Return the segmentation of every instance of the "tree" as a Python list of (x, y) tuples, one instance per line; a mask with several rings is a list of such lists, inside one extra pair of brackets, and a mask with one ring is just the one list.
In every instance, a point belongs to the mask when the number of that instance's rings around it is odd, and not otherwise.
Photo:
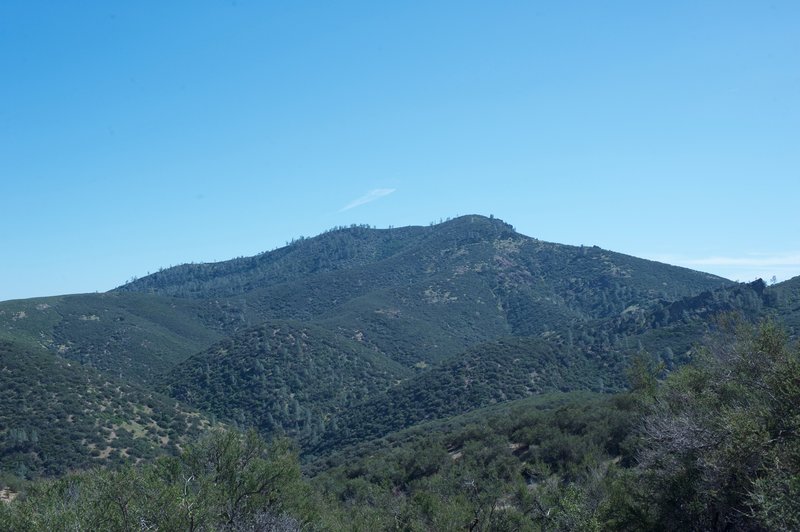
[(630, 385), (631, 392), (636, 395), (644, 399), (649, 399), (655, 396), (658, 388), (658, 375), (664, 370), (664, 363), (657, 364), (649, 354), (641, 349), (633, 358), (626, 372), (627, 377)]
[(659, 392), (642, 426), (642, 443), (639, 453), (639, 467), (651, 502), (657, 509), (659, 522), (667, 528), (720, 530), (725, 529), (750, 530), (755, 529), (800, 530), (800, 409), (800, 359), (797, 348), (789, 345), (784, 331), (773, 322), (768, 321), (754, 327), (737, 320), (727, 319), (722, 332), (708, 344), (697, 363), (673, 374)]
[(51, 481), (42, 481), (33, 485), (22, 501), (0, 506), (0, 530), (189, 530), (300, 530), (303, 524), (314, 519), (307, 486), (302, 482), (296, 454), (287, 439), (278, 439), (268, 444), (254, 432), (242, 433), (218, 430), (186, 451), (179, 458), (163, 457), (149, 465), (138, 467), (129, 465), (116, 470), (96, 470)]

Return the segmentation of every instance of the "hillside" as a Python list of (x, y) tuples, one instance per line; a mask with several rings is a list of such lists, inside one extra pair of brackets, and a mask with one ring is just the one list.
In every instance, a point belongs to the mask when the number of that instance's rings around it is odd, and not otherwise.
[(72, 295), (0, 302), (0, 338), (34, 349), (43, 350), (108, 373), (122, 379), (142, 384), (149, 382), (181, 361), (223, 337), (224, 327), (219, 316), (224, 316), (224, 309), (208, 311), (208, 304), (150, 295), (108, 293)]
[(326, 426), (337, 414), (353, 407), (368, 397), (386, 390), (410, 374), (409, 370), (356, 342), (315, 326), (294, 322), (269, 322), (238, 334), (181, 363), (164, 377), (164, 390), (173, 396), (198, 408), (234, 422), (244, 427), (253, 426), (265, 434), (282, 431), (307, 441), (316, 441), (324, 433)]
[(800, 334), (800, 275), (784, 282), (775, 285), (769, 288), (770, 292), (775, 294), (775, 304), (782, 319), (794, 334)]
[(389, 433), (427, 421), (446, 418), (490, 405), (553, 392), (578, 390), (611, 391), (624, 387), (624, 377), (577, 351), (541, 338), (510, 337), (504, 339), (478, 345), (459, 355), (445, 361), (428, 371), (369, 399), (355, 408), (344, 411), (331, 426), (320, 443), (310, 451), (311, 455), (329, 452), (345, 446), (382, 437)]
[(62, 474), (70, 470), (151, 458), (160, 454), (178, 452), (180, 446), (198, 437), (209, 425), (207, 418), (158, 393), (117, 380), (87, 367), (39, 350), (32, 350), (0, 340), (0, 473), (11, 474), (22, 478)]
[[(134, 291), (203, 298), (241, 295), (270, 286), (276, 286), (318, 275), (359, 270), (379, 263), (383, 279), (396, 278), (407, 272), (415, 276), (437, 274), (462, 275), (469, 271), (506, 271), (506, 282), (525, 269), (534, 279), (539, 278), (565, 286), (602, 285), (595, 279), (601, 277), (626, 279), (633, 290), (669, 295), (673, 299), (701, 289), (722, 285), (725, 280), (715, 276), (606, 251), (596, 247), (577, 247), (543, 242), (517, 233), (512, 226), (498, 219), (470, 214), (433, 226), (377, 229), (361, 226), (334, 229), (313, 238), (302, 238), (283, 248), (255, 256), (208, 264), (188, 264), (165, 269), (119, 287), (117, 291)], [(583, 282), (569, 277), (570, 273), (583, 273), (587, 280)], [(365, 277), (362, 281), (375, 286), (373, 280)], [(350, 288), (359, 291), (359, 285)]]
[(630, 372), (631, 392), (612, 395), (578, 393), (545, 395), (500, 403), (441, 421), (423, 423), (370, 442), (361, 442), (307, 466), (308, 477), (302, 479), (297, 459), (285, 437), (266, 445), (254, 432), (216, 431), (175, 457), (112, 471), (99, 469), (20, 488), (24, 491), (13, 502), (0, 504), (0, 528), (11, 530), (54, 529), (68, 524), (75, 529), (191, 528), (265, 530), (458, 530), (796, 530), (800, 524), (797, 482), (800, 420), (794, 415), (800, 394), (798, 350), (776, 323), (768, 320), (755, 327), (743, 320), (731, 320), (703, 349), (706, 356), (658, 381), (658, 368), (640, 356)]
[(316, 322), (362, 338), (364, 342), (406, 366), (435, 363), (479, 343), (511, 335), (529, 336), (568, 329), (577, 323), (620, 314), (631, 306), (646, 307), (659, 300), (675, 300), (729, 284), (726, 280), (706, 274), (606, 251), (595, 247), (577, 247), (543, 242), (520, 234), (501, 220), (467, 215), (435, 226), (379, 230), (360, 227), (338, 229), (259, 256), (211, 264), (189, 265), (170, 268), (118, 288), (118, 293), (141, 292), (188, 297), (202, 301), (224, 301), (231, 319), (252, 326), (269, 319), (291, 319)]
[[(318, 444), (309, 451), (309, 457), (334, 452), (345, 446), (382, 437), (391, 432), (432, 420), (443, 419), (489, 405), (556, 391), (587, 390), (598, 392), (618, 392), (627, 386), (626, 372), (634, 356), (643, 353), (672, 370), (691, 362), (697, 354), (697, 348), (718, 331), (717, 318), (733, 314), (753, 322), (767, 317), (790, 325), (795, 316), (786, 310), (791, 298), (785, 293), (790, 283), (769, 287), (759, 280), (752, 283), (727, 286), (673, 302), (660, 301), (645, 309), (629, 309), (620, 315), (579, 324), (568, 331), (532, 337), (509, 337), (478, 344), (433, 366), (429, 370), (369, 399), (354, 409), (343, 412)], [(789, 325), (789, 333), (796, 331)]]

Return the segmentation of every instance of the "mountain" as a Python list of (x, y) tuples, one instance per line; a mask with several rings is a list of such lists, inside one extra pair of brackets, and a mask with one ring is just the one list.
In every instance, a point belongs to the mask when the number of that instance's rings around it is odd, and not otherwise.
[[(283, 248), (251, 257), (206, 264), (187, 264), (162, 270), (122, 286), (117, 291), (134, 291), (203, 298), (232, 296), (250, 293), (268, 287), (306, 280), (311, 276), (366, 269), (382, 279), (395, 278), (405, 273), (418, 277), (439, 273), (462, 276), (470, 271), (506, 272), (507, 281), (526, 269), (532, 276), (562, 286), (585, 286), (579, 280), (571, 279), (568, 274), (580, 272), (629, 280), (626, 284), (639, 290), (669, 294), (676, 297), (698, 289), (722, 284), (724, 280), (716, 276), (605, 251), (595, 247), (577, 247), (543, 242), (517, 233), (512, 226), (498, 219), (469, 215), (427, 227), (376, 229), (361, 225), (334, 229), (313, 238), (302, 238)], [(363, 289), (377, 286), (373, 279), (363, 279), (363, 284), (348, 288), (348, 299), (353, 290), (364, 293)]]
[(211, 264), (185, 265), (167, 269), (118, 288), (118, 293), (141, 292), (207, 301), (225, 301), (231, 314), (240, 316), (238, 322), (255, 325), (267, 319), (294, 319), (319, 323), (353, 336), (406, 366), (436, 363), (479, 343), (511, 335), (529, 336), (567, 329), (578, 323), (618, 314), (632, 306), (645, 307), (661, 299), (674, 300), (731, 283), (723, 278), (590, 247), (577, 247), (544, 242), (519, 234), (503, 221), (479, 216), (465, 216), (434, 226), (379, 230), (362, 227), (341, 228), (310, 239), (302, 239), (282, 249), (252, 257)]
[[(212, 264), (185, 265), (167, 269), (120, 287), (115, 294), (143, 293), (206, 305), (208, 301), (223, 302), (238, 324), (262, 323), (178, 364), (162, 381), (165, 391), (199, 408), (267, 432), (278, 429), (299, 437), (307, 450), (330, 451), (363, 438), (376, 437), (423, 421), (463, 413), (492, 403), (555, 390), (587, 389), (613, 391), (625, 385), (624, 370), (634, 346), (658, 344), (659, 335), (645, 335), (660, 322), (651, 317), (675, 301), (736, 286), (719, 277), (590, 247), (552, 244), (519, 234), (501, 220), (468, 215), (436, 226), (379, 230), (361, 226), (337, 229), (269, 253)], [(688, 339), (672, 357), (679, 360), (702, 335), (702, 329), (681, 323), (675, 336)], [(340, 375), (338, 400), (308, 393), (331, 384), (318, 378), (329, 371)], [(354, 365), (335, 366), (330, 352), (358, 353)], [(373, 367), (389, 368), (382, 373), (356, 370), (365, 360), (363, 353), (371, 353)], [(267, 342), (271, 329), (280, 336)]]
[(109, 292), (2, 302), (0, 306), (0, 340), (9, 344), (9, 356), (35, 356), (55, 367), (89, 371), (112, 384), (131, 386), (131, 411), (142, 411), (143, 394), (176, 400), (190, 408), (240, 427), (255, 427), (265, 434), (285, 432), (300, 442), (306, 457), (333, 453), (344, 446), (435, 419), (443, 419), (489, 405), (553, 391), (586, 390), (612, 392), (625, 386), (624, 372), (632, 355), (644, 348), (675, 367), (691, 359), (693, 345), (708, 332), (710, 317), (720, 311), (744, 310), (751, 316), (791, 312), (800, 292), (785, 282), (774, 287), (738, 285), (716, 276), (620, 254), (595, 247), (561, 245), (522, 235), (502, 220), (471, 215), (427, 227), (375, 229), (364, 226), (338, 228), (256, 256), (209, 264), (189, 264), (165, 269)]
[[(572, 520), (570, 507), (592, 513), (592, 493), (604, 493), (603, 518), (616, 523), (616, 508), (631, 486), (649, 490), (646, 472), (634, 471), (639, 444), (654, 453), (662, 433), (640, 435), (638, 422), (660, 405), (657, 381), (667, 379), (663, 400), (680, 401), (669, 386), (702, 396), (707, 386), (696, 375), (717, 375), (719, 394), (734, 407), (744, 388), (726, 389), (726, 365), (706, 367), (727, 325), (770, 320), (784, 324), (790, 338), (800, 332), (800, 277), (768, 287), (761, 279), (747, 284), (597, 248), (549, 243), (517, 233), (512, 226), (493, 218), (465, 216), (436, 225), (379, 230), (363, 226), (340, 228), (255, 256), (211, 264), (189, 264), (166, 269), (107, 292), (0, 302), (0, 484), (26, 489), (20, 478), (54, 476), (99, 465), (122, 468), (107, 478), (135, 478), (141, 474), (168, 492), (200, 495), (185, 472), (204, 467), (190, 445), (219, 420), (224, 423), (217, 443), (236, 440), (235, 429), (255, 428), (263, 436), (287, 435), (294, 440), (304, 467), (320, 486), (316, 503), (341, 520), (334, 530), (357, 521), (363, 529), (381, 529), (400, 522), (434, 530), (453, 523), (515, 529), (533, 514), (542, 527), (573, 529), (592, 520)], [(731, 345), (775, 355), (773, 373), (758, 373), (765, 359), (733, 368), (744, 375), (790, 383), (779, 391), (793, 397), (795, 359), (778, 332)], [(74, 485), (70, 479), (35, 489), (59, 502)], [(650, 523), (648, 514), (637, 510), (640, 499), (621, 522)], [(165, 453), (182, 457), (135, 466)], [(774, 419), (788, 419), (779, 400)], [(680, 433), (680, 417), (667, 419)], [(752, 435), (746, 418), (738, 428)], [(242, 439), (258, 446), (254, 432)]]

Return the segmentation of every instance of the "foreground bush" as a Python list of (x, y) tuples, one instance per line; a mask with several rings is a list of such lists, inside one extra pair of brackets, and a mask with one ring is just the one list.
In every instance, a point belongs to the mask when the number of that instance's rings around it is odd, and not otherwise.
[(305, 496), (296, 454), (287, 440), (278, 438), (268, 445), (252, 431), (245, 434), (219, 431), (209, 436), (177, 458), (161, 458), (145, 467), (130, 466), (116, 470), (97, 470), (34, 484), (25, 495), (12, 504), (0, 505), (0, 529), (4, 531), (113, 530), (299, 530), (310, 518), (304, 505)]

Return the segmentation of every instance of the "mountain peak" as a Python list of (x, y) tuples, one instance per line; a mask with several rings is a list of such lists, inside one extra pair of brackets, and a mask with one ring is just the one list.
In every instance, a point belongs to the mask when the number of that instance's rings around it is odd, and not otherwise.
[(432, 226), (439, 229), (450, 228), (464, 228), (468, 229), (483, 228), (489, 228), (498, 229), (506, 231), (514, 231), (514, 227), (501, 219), (497, 218), (492, 215), (487, 216), (476, 214), (471, 214), (467, 215), (463, 215), (450, 219), (448, 219)]

